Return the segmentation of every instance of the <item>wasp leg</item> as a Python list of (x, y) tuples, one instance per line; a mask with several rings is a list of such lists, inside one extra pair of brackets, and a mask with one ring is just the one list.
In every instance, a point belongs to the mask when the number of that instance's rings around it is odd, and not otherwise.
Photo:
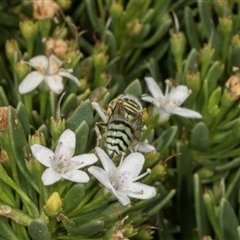
[(95, 130), (97, 137), (96, 142), (97, 140), (96, 146), (99, 146), (100, 144), (100, 142), (99, 142), (102, 137), (101, 133), (99, 129), (99, 127), (101, 127), (106, 128), (107, 126), (107, 124), (103, 122), (97, 122), (95, 125)]

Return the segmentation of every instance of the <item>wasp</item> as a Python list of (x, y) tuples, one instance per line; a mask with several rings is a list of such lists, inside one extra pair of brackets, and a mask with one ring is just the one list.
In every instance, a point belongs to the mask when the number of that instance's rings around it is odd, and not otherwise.
[(96, 123), (95, 128), (98, 138), (101, 139), (101, 135), (98, 127), (103, 127), (106, 129), (105, 140), (105, 146), (108, 152), (110, 158), (125, 152), (128, 147), (131, 150), (136, 151), (137, 146), (140, 140), (141, 135), (142, 131), (142, 118), (143, 110), (141, 104), (135, 96), (128, 94), (120, 95), (109, 103), (106, 114), (102, 111), (98, 103), (93, 103), (93, 105), (100, 115), (104, 122), (100, 122)]

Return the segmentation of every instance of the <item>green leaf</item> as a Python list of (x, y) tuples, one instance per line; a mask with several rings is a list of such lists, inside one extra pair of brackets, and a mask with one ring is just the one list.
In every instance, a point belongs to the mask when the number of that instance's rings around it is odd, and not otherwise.
[(67, 124), (68, 128), (69, 128), (73, 131), (75, 131), (83, 121), (86, 121), (89, 127), (90, 126), (91, 128), (93, 121), (93, 112), (91, 104), (88, 98), (86, 101), (85, 101), (80, 105), (78, 107), (74, 112), (71, 117), (67, 120)]
[(77, 226), (70, 222), (67, 223), (68, 220), (62, 220), (65, 222), (65, 226), (68, 232), (72, 234), (73, 235), (89, 237), (94, 235), (98, 233), (104, 229), (104, 222), (101, 220), (100, 220), (96, 219), (98, 220), (93, 220), (80, 226)]
[(190, 139), (191, 146), (200, 151), (204, 151), (208, 150), (209, 146), (209, 131), (207, 125), (203, 122), (199, 122), (199, 123), (195, 125), (192, 131)]
[[(15, 109), (10, 106), (7, 111), (7, 121), (8, 125), (6, 131), (2, 131), (0, 137), (2, 147), (5, 149), (11, 162), (12, 171), (17, 175), (17, 171), (16, 166), (17, 165), (23, 175), (28, 181), (34, 189), (38, 191), (38, 187), (36, 183), (36, 179), (34, 179), (27, 169), (25, 161), (29, 158), (30, 151), (29, 146), (26, 139), (25, 134), (20, 121), (18, 117)], [(17, 178), (13, 179), (18, 182)]]
[(230, 204), (226, 199), (222, 198), (220, 205), (219, 215), (219, 219), (220, 227), (223, 238), (224, 239), (239, 240), (238, 231), (237, 229), (239, 224), (238, 221), (237, 216), (236, 216), (234, 211)]
[(177, 166), (177, 202), (179, 218), (179, 221), (181, 229), (181, 239), (193, 239), (193, 232), (188, 229), (195, 229), (194, 222), (194, 215), (193, 211), (194, 207), (193, 196), (193, 186), (192, 163), (192, 157), (187, 147), (179, 142), (177, 145), (177, 151), (180, 155), (177, 156), (177, 162), (176, 160)]
[(19, 237), (21, 236), (17, 236), (15, 232), (14, 231), (12, 226), (10, 226), (10, 222), (8, 222), (7, 218), (1, 216), (0, 219), (0, 223), (1, 229), (0, 233), (1, 239), (12, 240), (19, 240)]
[(195, 21), (193, 17), (192, 9), (188, 8), (190, 7), (185, 7), (184, 10), (184, 18), (186, 30), (186, 34), (189, 42), (192, 48), (195, 48), (199, 50), (201, 45), (199, 41), (199, 37), (197, 33), (197, 27)]
[(137, 97), (140, 97), (142, 94), (142, 88), (140, 83), (138, 79), (134, 80), (132, 83), (131, 82), (125, 90), (124, 93), (128, 93), (133, 95)]
[(76, 130), (75, 132), (76, 134), (76, 147), (75, 154), (78, 155), (83, 153), (86, 147), (88, 140), (89, 131), (89, 127), (85, 120), (84, 120)]
[(33, 240), (49, 240), (51, 239), (50, 234), (48, 230), (48, 228), (46, 224), (40, 219), (36, 219), (32, 221), (28, 228), (28, 232), (30, 236)]
[(63, 103), (62, 107), (61, 108), (61, 113), (65, 115), (69, 113), (70, 111), (74, 110), (77, 106), (77, 98), (75, 94), (70, 94), (67, 98)]
[(222, 76), (224, 69), (224, 65), (219, 61), (215, 61), (217, 62), (214, 62), (208, 71), (206, 78), (208, 81), (208, 93), (211, 94), (214, 89), (216, 89), (217, 82), (220, 78)]
[(85, 188), (83, 184), (81, 183), (77, 183), (70, 188), (67, 193), (63, 199), (63, 214), (66, 213), (66, 214), (72, 209), (76, 207), (83, 199), (85, 195)]
[(176, 127), (178, 126), (173, 126), (169, 128), (161, 134), (158, 138), (156, 142), (157, 142), (156, 150), (157, 148), (157, 150), (162, 152), (163, 151), (167, 148), (168, 148), (176, 134), (178, 128)]
[(196, 225), (198, 234), (201, 239), (206, 235), (207, 235), (206, 226), (207, 221), (204, 207), (202, 191), (202, 188), (199, 176), (198, 174), (194, 174), (194, 197), (195, 207)]
[(238, 45), (234, 47), (232, 53), (232, 66), (240, 68), (240, 45)]
[(224, 239), (221, 234), (221, 232), (219, 224), (217, 220), (215, 209), (214, 200), (213, 194), (209, 191), (209, 192), (204, 193), (203, 197), (205, 206), (206, 208), (206, 212), (208, 216), (210, 222), (214, 230), (215, 234), (217, 238), (217, 239), (222, 240)]
[(17, 110), (16, 108), (17, 114), (18, 116), (20, 121), (26, 137), (30, 134), (30, 127), (29, 127), (30, 125), (27, 111), (25, 105), (24, 106), (22, 102), (19, 102), (17, 106)]

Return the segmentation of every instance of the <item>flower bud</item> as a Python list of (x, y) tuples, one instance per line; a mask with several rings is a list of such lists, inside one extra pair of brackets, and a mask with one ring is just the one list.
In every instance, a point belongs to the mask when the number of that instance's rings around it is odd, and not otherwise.
[(34, 144), (38, 144), (46, 146), (46, 142), (45, 138), (43, 134), (37, 131), (35, 131), (35, 134), (31, 136), (30, 135), (28, 141), (30, 146)]
[(159, 159), (160, 155), (160, 153), (155, 151), (151, 151), (153, 152), (149, 152), (144, 154), (145, 156), (145, 162), (144, 166), (145, 168), (149, 168), (155, 165)]
[(238, 32), (237, 34), (233, 36), (232, 41), (232, 45), (233, 47), (238, 46), (240, 45), (240, 35)]
[(57, 0), (57, 2), (59, 6), (62, 10), (66, 10), (69, 9), (72, 3), (72, 1), (70, 0), (63, 0), (65, 1), (61, 0)]
[(128, 224), (121, 229), (121, 230), (124, 236), (129, 237), (127, 236), (132, 236), (136, 234), (136, 230), (132, 224)]
[(201, 78), (204, 79), (206, 75), (208, 69), (213, 58), (214, 52), (215, 54), (215, 49), (209, 44), (205, 44), (203, 48), (200, 50), (200, 54), (201, 70)]
[(22, 52), (20, 52), (18, 44), (16, 40), (12, 39), (13, 40), (7, 40), (5, 46), (5, 51), (7, 58), (13, 67), (14, 63), (18, 62), (20, 58), (20, 53)]
[(19, 81), (19, 82), (22, 81), (27, 74), (30, 73), (31, 69), (32, 68), (28, 65), (21, 62), (18, 62), (14, 64), (14, 70), (16, 74)]
[(123, 7), (122, 2), (119, 2), (113, 1), (111, 5), (109, 10), (111, 17), (116, 18), (120, 16), (121, 16), (121, 15), (123, 11)]
[(20, 30), (25, 40), (30, 41), (31, 39), (31, 41), (35, 40), (35, 39), (37, 32), (37, 24), (30, 20), (26, 19), (22, 21), (21, 21), (19, 25), (20, 25)]
[(84, 78), (81, 78), (80, 81), (81, 84), (78, 90), (80, 94), (81, 93), (85, 91), (89, 88), (89, 85), (87, 80), (85, 76)]
[(64, 39), (66, 38), (68, 33), (68, 29), (66, 27), (58, 26), (54, 29), (54, 31), (52, 37), (55, 39), (61, 40), (59, 39)]
[(188, 72), (186, 75), (186, 81), (187, 85), (191, 91), (192, 92), (187, 100), (188, 103), (193, 103), (197, 96), (201, 88), (201, 82), (200, 73), (198, 72)]
[(102, 71), (106, 66), (108, 62), (108, 54), (107, 56), (104, 52), (100, 52), (93, 55), (93, 62), (95, 69), (99, 70), (97, 71)]
[(186, 39), (184, 33), (180, 31), (176, 32), (171, 31), (173, 32), (169, 33), (171, 34), (170, 42), (171, 50), (172, 53), (176, 62), (177, 70), (179, 75), (181, 76), (182, 72), (182, 63), (183, 55), (185, 51), (186, 45)]
[(224, 18), (219, 18), (219, 26), (218, 26), (221, 33), (222, 31), (223, 36), (225, 36), (231, 34), (233, 26), (233, 22), (231, 17), (222, 17)]
[(30, 161), (26, 161), (26, 166), (30, 173), (40, 181), (41, 181), (41, 176), (44, 170), (44, 166), (38, 161), (34, 158), (32, 157), (28, 160)]
[(60, 120), (56, 120), (52, 117), (51, 116), (50, 122), (50, 126), (52, 138), (54, 142), (58, 140), (60, 136), (63, 132), (65, 130), (66, 122), (65, 124), (65, 119), (61, 120), (60, 118)]
[(137, 236), (136, 234), (135, 237), (136, 239), (141, 240), (149, 240), (153, 238), (153, 236), (152, 236), (154, 232), (153, 232), (151, 228), (143, 228), (139, 229)]
[(75, 68), (78, 63), (79, 65), (79, 61), (82, 57), (83, 56), (81, 52), (77, 50), (78, 51), (72, 51), (66, 52), (63, 56), (63, 60), (64, 62), (63, 67), (66, 68), (73, 68), (71, 69)]
[(213, 176), (214, 175), (214, 171), (211, 170), (207, 168), (203, 167), (201, 168), (197, 171), (197, 172), (199, 176), (200, 179), (207, 179)]
[(52, 217), (54, 217), (59, 214), (62, 210), (62, 201), (60, 197), (58, 192), (54, 192), (47, 200), (45, 205), (44, 210), (47, 216)]
[(7, 153), (4, 149), (0, 149), (0, 162), (1, 164), (5, 163), (9, 161), (9, 158)]
[(143, 26), (139, 21), (137, 18), (136, 20), (134, 20), (128, 23), (127, 26), (128, 31), (130, 36), (135, 37), (139, 35), (143, 27)]
[(128, 219), (129, 222), (133, 223), (134, 226), (137, 226), (141, 224), (147, 220), (147, 215), (142, 213), (143, 212), (134, 212), (136, 211), (132, 212), (131, 214), (131, 212), (127, 215), (129, 216)]
[(149, 184), (155, 181), (160, 179), (161, 178), (166, 175), (166, 167), (164, 165), (158, 164), (152, 168), (150, 173), (143, 179), (143, 181), (145, 184)]

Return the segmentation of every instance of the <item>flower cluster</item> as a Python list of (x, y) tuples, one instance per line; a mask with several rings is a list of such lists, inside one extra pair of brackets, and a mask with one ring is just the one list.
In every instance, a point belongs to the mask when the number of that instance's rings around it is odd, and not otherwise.
[[(144, 156), (140, 153), (131, 153), (123, 162), (123, 157), (119, 166), (116, 168), (112, 161), (106, 153), (100, 148), (96, 147), (97, 154), (100, 159), (105, 170), (98, 167), (91, 167), (87, 170), (98, 179), (108, 190), (112, 191), (113, 194), (124, 206), (130, 203), (129, 197), (141, 199), (148, 199), (154, 197), (157, 193), (155, 188), (135, 181), (145, 176), (148, 172), (139, 176), (144, 163)], [(77, 169), (93, 164), (98, 160), (95, 154), (84, 154), (72, 157), (75, 151), (76, 137), (74, 132), (68, 129), (63, 132), (59, 139), (55, 152), (39, 144), (35, 144), (31, 146), (32, 153), (37, 160), (48, 168), (43, 173), (41, 177), (44, 185), (51, 185), (63, 178), (74, 182), (85, 183), (89, 181), (89, 177), (85, 172)]]

